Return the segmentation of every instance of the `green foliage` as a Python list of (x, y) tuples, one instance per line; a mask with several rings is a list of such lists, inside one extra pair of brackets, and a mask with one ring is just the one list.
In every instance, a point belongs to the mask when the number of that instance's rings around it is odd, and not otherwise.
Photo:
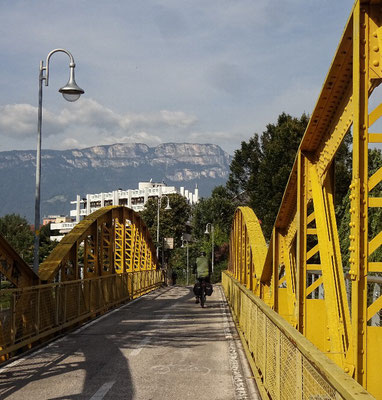
[[(177, 284), (186, 284), (187, 278), (186, 279), (187, 267), (187, 250), (186, 246), (183, 247), (178, 247), (171, 251), (171, 255), (169, 259), (169, 266), (171, 270), (176, 272), (177, 276)], [(189, 244), (189, 284), (193, 284), (195, 280), (193, 271), (196, 259), (199, 253), (197, 248), (194, 244)]]
[[(177, 194), (173, 194), (168, 196), (171, 210), (164, 210), (167, 205), (167, 200), (162, 198), (159, 218), (160, 228), (160, 240), (165, 237), (174, 237), (176, 247), (181, 245), (181, 237), (185, 230), (191, 214), (191, 208), (187, 201), (183, 196)], [(152, 198), (146, 203), (146, 207), (140, 214), (149, 230), (153, 240), (157, 244), (156, 240), (157, 232), (157, 222), (158, 200)]]
[[(27, 220), (23, 217), (17, 214), (9, 214), (0, 218), (0, 232), (16, 251), (24, 260), (29, 265), (33, 264), (34, 250), (34, 234)], [(50, 253), (57, 244), (59, 242), (52, 242), (49, 237), (50, 235), (50, 229), (49, 225), (41, 226), (40, 233), (39, 260), (40, 264)]]
[(261, 138), (261, 151), (262, 155), (259, 169), (257, 186), (252, 189), (252, 193), (250, 197), (250, 204), (258, 217), (262, 222), (262, 227), (265, 237), (269, 238), (271, 234), (276, 216), (280, 206), (282, 198), (296, 155), (300, 142), (309, 120), (307, 115), (303, 114), (300, 119), (291, 116), (284, 113), (278, 117), (277, 124), (268, 124), (266, 129)]
[(349, 187), (351, 182), (352, 174), (352, 155), (351, 151), (352, 137), (350, 131), (345, 137), (337, 152), (335, 156), (335, 176), (334, 180), (335, 184), (335, 195), (334, 202), (336, 207), (340, 207), (344, 199), (347, 195)]
[(51, 241), (50, 238), (50, 224), (49, 224), (42, 226), (40, 230), (39, 251), (39, 262), (42, 263), (45, 259), (52, 251), (57, 245), (59, 243), (56, 241)]
[[(347, 194), (343, 199), (341, 204), (336, 208), (336, 212), (338, 224), (338, 228), (341, 251), (344, 270), (349, 271), (349, 244), (350, 246), (349, 238), (350, 230), (349, 226), (350, 220), (350, 189)], [(369, 240), (375, 237), (382, 229), (382, 210), (379, 208), (370, 208), (368, 214), (368, 228)], [(382, 165), (382, 154), (381, 150), (374, 149), (369, 151), (369, 174), (370, 176), (376, 172)], [(382, 247), (380, 247), (370, 256), (369, 261), (382, 261)], [(380, 182), (370, 193), (370, 197), (382, 197), (382, 185)]]
[(212, 192), (211, 197), (201, 199), (199, 203), (194, 207), (192, 223), (193, 229), (193, 236), (196, 241), (195, 246), (197, 253), (194, 259), (202, 251), (206, 252), (208, 258), (212, 259), (212, 234), (209, 226), (210, 234), (205, 234), (207, 224), (212, 224), (214, 229), (214, 273), (211, 278), (213, 283), (221, 281), (221, 271), (226, 268), (228, 257), (228, 245), (232, 222), (237, 203), (232, 198), (232, 193), (226, 188), (222, 186), (218, 186)]
[(226, 187), (231, 194), (231, 197), (237, 196), (241, 193), (247, 192), (250, 193), (257, 184), (257, 177), (259, 172), (261, 159), (262, 159), (262, 153), (260, 147), (260, 143), (258, 134), (254, 134), (252, 138), (249, 139), (248, 143), (244, 141), (241, 142), (241, 148), (235, 151), (233, 159), (230, 166), (230, 174), (227, 182)]
[(216, 237), (218, 231), (223, 237), (222, 241), (228, 241), (233, 217), (236, 207), (235, 203), (232, 200), (232, 196), (226, 188), (222, 186), (218, 186), (213, 191), (210, 198), (202, 198), (195, 206), (193, 210), (193, 234), (196, 239), (201, 239), (205, 237), (206, 224), (211, 223), (214, 227)]
[(256, 133), (247, 143), (242, 141), (241, 148), (236, 151), (230, 169), (230, 175), (227, 184), (227, 189), (237, 196), (242, 192), (246, 193), (247, 204), (251, 206), (262, 223), (263, 232), (266, 238), (270, 237), (274, 223), (297, 151), (309, 119), (305, 113), (299, 118), (295, 118), (287, 114), (283, 113), (278, 117), (277, 124), (268, 124), (261, 137)]
[(34, 235), (28, 222), (26, 219), (17, 214), (8, 214), (0, 218), (0, 232), (5, 238), (9, 243), (24, 260), (27, 264), (33, 264)]

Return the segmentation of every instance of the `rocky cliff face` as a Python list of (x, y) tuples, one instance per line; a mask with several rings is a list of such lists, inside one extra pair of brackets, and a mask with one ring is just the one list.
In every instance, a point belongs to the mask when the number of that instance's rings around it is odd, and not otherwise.
[[(208, 196), (213, 187), (225, 183), (228, 177), (231, 157), (218, 146), (211, 144), (167, 143), (153, 148), (143, 144), (120, 144), (62, 151), (46, 150), (42, 151), (42, 214), (68, 214), (70, 207), (69, 200), (74, 200), (76, 194), (82, 195), (121, 188), (125, 189), (137, 187), (138, 182), (147, 180), (164, 181), (169, 185), (184, 186), (192, 190), (197, 183), (202, 196)], [(9, 151), (0, 153), (0, 180), (4, 196), (0, 209), (1, 216), (12, 211), (26, 216), (31, 221), (33, 217), (33, 204), (35, 172), (35, 151)]]

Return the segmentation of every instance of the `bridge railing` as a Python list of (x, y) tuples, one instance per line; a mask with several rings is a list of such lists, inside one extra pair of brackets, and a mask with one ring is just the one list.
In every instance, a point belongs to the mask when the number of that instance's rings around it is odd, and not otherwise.
[(328, 399), (374, 399), (371, 395), (361, 386), (318, 349), (284, 319), (227, 272), (223, 272), (222, 283), (225, 293), (236, 321), (249, 362), (263, 399)]
[(56, 334), (60, 331), (77, 325), (82, 322), (90, 319), (121, 303), (131, 300), (159, 287), (164, 282), (163, 271), (158, 270), (141, 271), (110, 275), (73, 281), (48, 284), (18, 289), (1, 290), (0, 295), (0, 357), (4, 356), (46, 337)]

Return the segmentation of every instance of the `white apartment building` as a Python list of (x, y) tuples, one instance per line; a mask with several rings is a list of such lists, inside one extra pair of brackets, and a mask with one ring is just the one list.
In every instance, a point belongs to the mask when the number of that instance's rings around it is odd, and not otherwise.
[(168, 186), (164, 183), (156, 183), (151, 181), (149, 182), (139, 182), (138, 189), (132, 189), (124, 190), (120, 189), (110, 192), (104, 192), (96, 194), (88, 194), (83, 198), (79, 195), (70, 203), (75, 205), (75, 209), (70, 210), (70, 217), (74, 219), (73, 222), (51, 223), (51, 230), (55, 230), (63, 234), (60, 238), (56, 235), (53, 240), (61, 240), (64, 234), (71, 230), (82, 218), (105, 206), (114, 205), (123, 205), (132, 209), (138, 212), (143, 210), (147, 201), (151, 198), (157, 198), (164, 195), (179, 194), (185, 197), (191, 205), (196, 204), (199, 200), (199, 194), (197, 185), (193, 192), (182, 187), (178, 190), (175, 186)]

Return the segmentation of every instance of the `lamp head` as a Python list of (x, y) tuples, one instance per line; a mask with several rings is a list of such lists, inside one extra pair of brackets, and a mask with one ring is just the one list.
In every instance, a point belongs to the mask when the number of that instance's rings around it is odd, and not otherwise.
[(84, 90), (82, 89), (76, 84), (74, 76), (74, 64), (70, 66), (70, 75), (68, 83), (63, 87), (59, 89), (59, 91), (67, 101), (72, 102), (78, 100), (81, 95), (84, 94)]
[(59, 91), (67, 101), (72, 102), (73, 102), (79, 99), (82, 94), (84, 94), (84, 90), (79, 87), (76, 83), (74, 79), (69, 79), (68, 83), (63, 87), (59, 89)]
[(172, 209), (170, 205), (169, 206), (169, 202), (165, 208), (165, 210), (171, 210)]
[(209, 223), (206, 224), (206, 229), (204, 233), (206, 234), (210, 234), (210, 232), (209, 227), (211, 230), (212, 225)]

